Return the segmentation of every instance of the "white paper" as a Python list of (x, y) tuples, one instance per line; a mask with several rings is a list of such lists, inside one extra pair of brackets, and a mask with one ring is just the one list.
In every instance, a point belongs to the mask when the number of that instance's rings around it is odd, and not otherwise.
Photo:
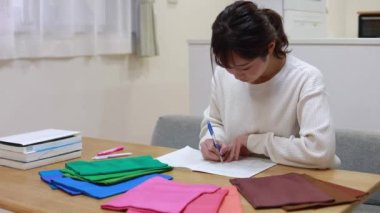
[(204, 160), (202, 156), (200, 151), (192, 148), (188, 146), (186, 147), (159, 157), (156, 159), (173, 167), (183, 167), (188, 168), (194, 171), (198, 171), (236, 178), (245, 178), (250, 177), (259, 173), (275, 165), (271, 160), (254, 157), (249, 157), (242, 159), (238, 161), (226, 162), (216, 162), (208, 161)]

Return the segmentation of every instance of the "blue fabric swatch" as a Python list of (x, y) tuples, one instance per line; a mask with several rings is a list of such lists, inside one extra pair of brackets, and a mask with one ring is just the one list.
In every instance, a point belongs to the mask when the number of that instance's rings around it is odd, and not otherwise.
[(48, 184), (52, 189), (57, 189), (57, 187), (52, 184), (51, 181), (52, 179), (61, 177), (64, 175), (58, 170), (48, 170), (44, 171), (41, 171), (40, 170), (39, 175), (41, 179), (42, 180)]
[(66, 187), (62, 186), (55, 185), (52, 181), (52, 180), (64, 177), (62, 172), (59, 170), (47, 170), (43, 171), (39, 171), (40, 178), (50, 186), (50, 188), (54, 189), (60, 189), (71, 195), (78, 195), (82, 194), (80, 191), (71, 189)]
[(148, 174), (150, 175), (141, 176), (127, 181), (112, 185), (99, 185), (88, 182), (77, 180), (71, 178), (63, 177), (59, 177), (55, 179), (52, 179), (53, 184), (57, 186), (61, 186), (72, 190), (79, 191), (88, 196), (100, 199), (122, 193), (129, 190), (147, 180), (154, 177), (159, 176), (166, 179), (171, 180), (172, 176), (160, 174)]

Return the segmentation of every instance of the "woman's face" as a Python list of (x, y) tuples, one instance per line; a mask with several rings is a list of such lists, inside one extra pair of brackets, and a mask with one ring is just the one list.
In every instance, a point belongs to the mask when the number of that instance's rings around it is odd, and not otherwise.
[(269, 63), (268, 56), (268, 54), (266, 58), (259, 57), (255, 58), (252, 60), (248, 60), (241, 57), (234, 53), (232, 53), (232, 58), (230, 68), (227, 68), (227, 71), (233, 75), (237, 79), (243, 82), (252, 83), (258, 82), (258, 81), (263, 75), (267, 69)]
[(243, 82), (252, 83), (252, 84), (264, 82), (268, 77), (268, 75), (271, 75), (268, 68), (271, 62), (271, 57), (269, 57), (273, 54), (275, 43), (271, 42), (268, 46), (268, 52), (267, 56), (263, 57), (259, 57), (252, 59), (246, 59), (239, 56), (238, 54), (234, 53), (231, 54), (231, 63), (227, 71), (234, 75), (235, 78)]

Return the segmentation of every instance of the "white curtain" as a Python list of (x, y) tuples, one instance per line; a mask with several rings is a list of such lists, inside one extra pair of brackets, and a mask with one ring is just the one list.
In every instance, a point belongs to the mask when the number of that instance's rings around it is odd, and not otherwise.
[(0, 59), (34, 58), (43, 57), (68, 57), (86, 55), (117, 54), (132, 53), (132, 0), (0, 0)]

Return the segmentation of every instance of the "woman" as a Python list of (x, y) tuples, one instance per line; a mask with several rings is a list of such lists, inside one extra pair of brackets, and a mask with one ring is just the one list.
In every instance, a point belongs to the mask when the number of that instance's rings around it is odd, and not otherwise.
[[(220, 154), (225, 161), (237, 160), (242, 156), (252, 153), (267, 156), (274, 162), (286, 165), (309, 168), (329, 168), (337, 165), (341, 162), (335, 155), (335, 133), (333, 127), (322, 74), (318, 69), (287, 53), (288, 40), (284, 32), (281, 17), (275, 12), (269, 9), (260, 9), (253, 3), (249, 1), (237, 1), (220, 12), (212, 26), (212, 36), (211, 47), (217, 66), (213, 75), (211, 98), (209, 106), (204, 113), (204, 118), (201, 125), (200, 146), (203, 157), (207, 160), (219, 161)], [(220, 150), (216, 149), (207, 127), (207, 121), (211, 122)]]

